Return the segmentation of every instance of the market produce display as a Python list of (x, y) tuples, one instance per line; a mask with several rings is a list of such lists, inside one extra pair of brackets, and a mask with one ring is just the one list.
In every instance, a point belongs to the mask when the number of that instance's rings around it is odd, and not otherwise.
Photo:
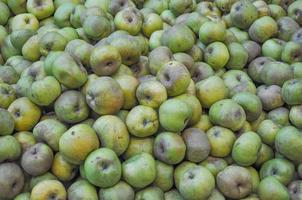
[(0, 200), (302, 200), (302, 0), (0, 0)]

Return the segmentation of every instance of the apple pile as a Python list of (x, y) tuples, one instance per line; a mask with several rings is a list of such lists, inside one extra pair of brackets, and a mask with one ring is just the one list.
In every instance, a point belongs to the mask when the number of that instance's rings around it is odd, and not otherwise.
[(0, 200), (231, 200), (302, 200), (302, 0), (85, 0), (0, 0)]

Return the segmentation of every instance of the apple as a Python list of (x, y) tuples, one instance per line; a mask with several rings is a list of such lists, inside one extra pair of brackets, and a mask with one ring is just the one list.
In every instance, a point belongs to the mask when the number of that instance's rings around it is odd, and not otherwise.
[(135, 196), (135, 194), (134, 190), (130, 185), (123, 181), (118, 182), (118, 183), (111, 187), (99, 189), (99, 198), (101, 199), (108, 200), (112, 199), (115, 200), (122, 199), (120, 198), (127, 200), (133, 200)]
[(67, 192), (68, 197), (74, 199), (85, 198), (89, 198), (92, 200), (97, 200), (98, 198), (97, 192), (95, 187), (90, 183), (86, 180), (82, 179), (83, 180), (78, 180), (71, 184), (68, 189)]
[[(0, 190), (0, 198), (7, 199), (11, 199), (17, 196), (22, 191), (24, 184), (25, 180), (23, 172), (19, 165), (18, 165), (14, 163), (6, 162), (5, 162), (0, 164), (0, 182), (2, 186)], [(14, 187), (10, 186), (14, 185)]]
[(21, 146), (17, 139), (14, 137), (10, 135), (5, 135), (0, 137), (0, 143), (2, 147), (0, 153), (0, 162), (11, 161), (17, 160), (20, 157), (21, 153)]
[(65, 189), (63, 184), (59, 181), (55, 180), (45, 180), (38, 183), (38, 184), (33, 187), (31, 194), (30, 199), (35, 200), (46, 198), (65, 199), (67, 198), (67, 193)]
[(66, 161), (63, 157), (60, 152), (59, 152), (55, 154), (52, 164), (51, 169), (51, 171), (59, 180), (64, 181), (69, 181), (73, 179), (76, 176), (77, 172), (77, 166)]
[(26, 4), (26, 7), (27, 11), (33, 14), (40, 20), (46, 18), (50, 16), (54, 13), (54, 5), (52, 0), (41, 1), (39, 0), (28, 0)]
[(276, 196), (278, 200), (279, 199), (290, 199), (290, 197), (287, 188), (282, 184), (275, 178), (271, 176), (270, 176), (261, 180), (260, 184), (259, 185), (258, 194), (261, 200), (266, 200), (271, 199), (272, 196)]
[(0, 108), (0, 125), (1, 123), (0, 134), (1, 136), (8, 135), (12, 134), (14, 130), (15, 126), (15, 121), (11, 113), (4, 109)]

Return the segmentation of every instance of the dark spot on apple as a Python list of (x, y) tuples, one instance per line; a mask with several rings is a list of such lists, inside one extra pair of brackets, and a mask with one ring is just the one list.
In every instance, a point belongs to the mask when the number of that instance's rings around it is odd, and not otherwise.
[(21, 114), (19, 109), (17, 109), (14, 114), (16, 117), (20, 117)]
[(236, 78), (236, 80), (241, 81), (241, 75), (237, 75)]
[(55, 193), (51, 193), (49, 196), (48, 200), (55, 200), (56, 198), (56, 194)]
[(294, 187), (292, 191), (293, 191), (294, 194), (298, 192), (298, 191), (297, 187)]
[(159, 144), (159, 151), (162, 153), (166, 152), (165, 151), (165, 146), (163, 141), (160, 141)]
[(153, 99), (150, 97), (152, 96), (146, 95), (146, 99), (149, 100)]
[(15, 181), (14, 181), (11, 186), (12, 189), (13, 187), (13, 189), (17, 186), (17, 182)]
[(74, 136), (75, 135), (75, 131), (72, 131), (71, 134), (72, 135)]
[(241, 3), (239, 6), (238, 4), (235, 8), (236, 11), (240, 11), (241, 7)]
[(166, 73), (165, 72), (164, 77), (166, 80), (166, 81), (170, 81), (170, 75)]
[(102, 169), (104, 170), (108, 169), (109, 165), (109, 163), (105, 162), (104, 161), (101, 165)]
[(149, 123), (147, 119), (144, 119), (143, 122), (143, 126), (145, 126)]
[(34, 148), (31, 152), (32, 156), (33, 155), (37, 154), (37, 148)]
[(220, 135), (220, 132), (216, 130), (215, 132), (214, 130), (214, 136), (217, 137)]
[(190, 179), (194, 179), (195, 175), (191, 172), (189, 172), (189, 174), (188, 178)]
[(278, 173), (278, 169), (274, 168), (272, 168), (272, 175), (276, 175)]
[(130, 24), (131, 23), (133, 22), (133, 18), (132, 17), (128, 17), (127, 20)]
[(212, 54), (214, 49), (211, 47), (206, 50), (209, 52), (207, 53)]
[(24, 21), (27, 25), (28, 23), (29, 25), (30, 19), (26, 17), (24, 20)]
[(9, 94), (9, 92), (6, 88), (2, 88), (0, 89), (2, 94), (7, 95)]
[(265, 61), (262, 61), (258, 64), (263, 65), (265, 64)]

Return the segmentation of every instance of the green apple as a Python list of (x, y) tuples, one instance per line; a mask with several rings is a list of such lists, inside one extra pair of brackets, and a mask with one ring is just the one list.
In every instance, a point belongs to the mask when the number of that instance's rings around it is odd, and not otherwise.
[(291, 182), (288, 186), (288, 191), (291, 199), (300, 199), (302, 198), (301, 191), (301, 181), (299, 180), (298, 180)]
[(277, 20), (282, 17), (286, 16), (286, 12), (284, 8), (282, 6), (275, 4), (269, 4), (268, 6), (270, 11), (270, 15), (276, 20)]
[(39, 182), (32, 190), (30, 200), (36, 200), (45, 198), (45, 199), (54, 197), (58, 199), (65, 199), (67, 198), (67, 194), (66, 190), (64, 186), (60, 181), (56, 180), (46, 180)]
[(185, 25), (181, 24), (177, 24), (164, 31), (162, 36), (161, 39), (163, 46), (167, 46), (174, 53), (185, 51), (190, 49), (193, 47), (195, 40), (194, 33), (191, 31), (192, 30)]
[(122, 170), (123, 178), (127, 183), (136, 188), (143, 188), (150, 184), (155, 180), (156, 176), (156, 166), (154, 158), (149, 154), (145, 153), (140, 153), (128, 159), (122, 163)]
[(207, 168), (200, 166), (196, 166), (187, 170), (186, 170), (180, 179), (179, 186), (179, 191), (182, 196), (186, 199), (199, 200), (206, 200), (211, 194), (215, 187), (215, 178)]
[(302, 29), (301, 28), (299, 29), (294, 33), (292, 35), (291, 40), (300, 44), (302, 44)]
[(253, 121), (257, 119), (260, 115), (262, 111), (262, 105), (259, 97), (251, 93), (247, 92), (241, 92), (243, 93), (238, 93), (233, 96), (232, 99), (240, 105), (241, 105), (244, 110), (246, 114), (246, 119), (249, 121)]
[(302, 24), (301, 16), (302, 8), (302, 1), (300, 0), (296, 1), (293, 2), (293, 3), (288, 6), (288, 16), (289, 16), (293, 19), (300, 25)]
[(123, 155), (124, 158), (127, 159), (138, 154), (143, 153), (148, 153), (151, 155), (153, 155), (153, 149), (154, 139), (155, 138), (151, 137), (140, 138), (132, 136), (130, 138), (129, 144), (126, 150)]
[(169, 1), (165, 0), (161, 1), (147, 0), (145, 1), (144, 2), (143, 7), (146, 8), (150, 8), (154, 10), (155, 12), (159, 14), (163, 12), (163, 11), (168, 9), (168, 5)]
[(45, 172), (47, 173), (34, 177), (32, 177), (29, 182), (29, 189), (32, 190), (38, 183), (43, 181), (46, 180), (57, 180), (57, 176), (56, 178), (52, 173), (48, 172)]
[[(211, 67), (211, 66), (206, 63), (202, 62), (195, 62), (190, 70), (191, 76), (191, 77), (195, 83), (196, 83), (205, 79), (209, 77), (214, 75), (214, 71)], [(199, 48), (198, 46), (197, 48)]]
[(277, 134), (280, 129), (281, 128), (279, 124), (278, 124), (272, 120), (268, 119), (267, 119), (263, 121), (259, 124), (259, 126), (257, 132), (258, 134), (261, 138), (262, 142), (263, 142), (271, 146), (273, 146), (275, 141), (275, 138)]
[(235, 42), (228, 44), (228, 49), (230, 56), (230, 57), (226, 66), (229, 69), (243, 69), (247, 63), (248, 59), (248, 54), (244, 47), (239, 43)]
[(253, 61), (253, 60), (257, 58), (256, 57), (260, 56), (261, 52), (261, 47), (257, 42), (250, 40), (246, 40), (248, 41), (244, 41), (242, 44), (245, 50), (248, 54), (248, 58), (247, 63), (249, 63)]
[(278, 33), (278, 38), (285, 41), (289, 41), (294, 33), (299, 29), (299, 25), (296, 21), (289, 17), (280, 17), (277, 22), (279, 30)]
[(13, 84), (17, 83), (17, 82), (19, 78), (19, 76), (17, 72), (14, 68), (10, 66), (7, 66), (3, 65), (5, 66), (0, 66), (0, 79), (5, 83), (10, 85)]
[(292, 79), (285, 82), (282, 87), (282, 92), (281, 90), (282, 97), (285, 103), (286, 103), (289, 105), (296, 105), (301, 104), (302, 100), (302, 94), (298, 92), (302, 87), (302, 79)]
[(167, 164), (175, 164), (179, 163), (184, 159), (186, 151), (186, 145), (183, 140), (181, 136), (175, 133), (167, 132), (162, 132), (157, 135), (154, 141), (154, 155), (158, 160), (162, 161)]
[[(81, 19), (80, 19), (83, 14), (85, 13), (86, 7), (84, 5), (80, 4), (79, 4), (77, 5), (76, 5), (70, 16), (70, 23), (71, 23), (73, 27), (78, 28), (80, 28), (82, 24), (81, 23)], [(87, 0), (86, 2), (88, 2)]]
[(301, 117), (302, 107), (301, 105), (297, 106), (292, 106), (290, 110), (289, 117), (292, 124), (296, 127), (301, 129), (302, 127), (302, 121)]
[(100, 139), (102, 143), (102, 146), (108, 148), (112, 149), (118, 156), (124, 153), (128, 146), (129, 142), (129, 134), (127, 128), (125, 124), (122, 120), (117, 117), (113, 115), (105, 115), (97, 119), (93, 125), (93, 127)]
[(268, 200), (272, 198), (272, 196), (274, 196), (276, 200), (289, 200), (290, 198), (287, 188), (282, 184), (275, 178), (271, 176), (270, 176), (268, 177), (267, 177), (262, 180), (261, 181), (259, 185), (258, 192), (259, 198), (262, 200)]
[(217, 186), (220, 191), (225, 196), (229, 198), (236, 199), (241, 199), (249, 195), (252, 191), (252, 177), (248, 169), (238, 166), (232, 165), (227, 167), (222, 171), (217, 174), (216, 179)]
[(184, 199), (181, 195), (177, 189), (173, 189), (164, 193), (165, 197), (164, 195), (165, 199), (166, 200), (184, 200)]
[(237, 164), (241, 166), (249, 166), (256, 162), (261, 146), (261, 138), (254, 132), (249, 131), (251, 132), (246, 132), (239, 136), (235, 142), (232, 151), (232, 157)]
[(255, 163), (255, 166), (258, 167), (260, 166), (267, 161), (273, 159), (274, 155), (274, 152), (271, 147), (263, 143), (262, 142), (260, 150), (258, 154), (258, 157)]
[(10, 112), (14, 119), (15, 123), (15, 130), (20, 131), (25, 131), (30, 130), (37, 124), (39, 120), (41, 115), (41, 111), (40, 108), (33, 103), (27, 98), (26, 97), (22, 97), (17, 99), (9, 106), (7, 110)]
[(156, 177), (154, 181), (154, 185), (158, 187), (163, 191), (167, 191), (171, 189), (173, 187), (174, 181), (173, 179), (174, 169), (172, 165), (169, 165), (165, 163), (158, 160), (156, 160), (156, 170), (157, 172)]
[[(260, 83), (258, 82), (262, 82), (261, 77), (260, 79), (261, 72), (265, 64), (273, 61), (273, 59), (269, 57), (257, 57), (251, 62), (250, 63), (248, 67), (248, 74), (251, 78), (254, 81)], [(276, 50), (275, 48), (274, 50)]]
[(294, 78), (302, 78), (302, 65), (301, 65), (302, 63), (301, 62), (297, 62), (295, 63), (294, 63), (291, 65), (293, 69), (293, 74)]
[(56, 114), (57, 117), (64, 122), (71, 123), (71, 124), (76, 123), (82, 121), (87, 118), (89, 114), (89, 110), (87, 104), (85, 100), (85, 96), (81, 93), (78, 91), (73, 90), (69, 90), (64, 92), (56, 99), (54, 106), (54, 110)]
[(178, 165), (175, 167), (174, 174), (174, 182), (177, 189), (179, 190), (180, 183), (180, 179), (182, 178), (184, 174), (187, 170), (195, 168), (197, 165), (194, 163), (188, 161), (184, 161), (182, 162)]
[(182, 101), (177, 99), (171, 99), (166, 101), (162, 104), (161, 105), (159, 109), (159, 119), (160, 123), (166, 130), (174, 132), (178, 132), (182, 131), (190, 120), (192, 116), (192, 112), (191, 107)]
[(10, 135), (3, 135), (5, 136), (0, 136), (0, 142), (1, 146), (0, 155), (0, 162), (11, 161), (17, 160), (21, 155), (22, 151), (21, 146), (17, 139), (14, 137)]
[(8, 6), (15, 15), (17, 15), (22, 13), (26, 13), (27, 12), (26, 7), (26, 2), (28, 1), (24, 0), (9, 0), (11, 1), (7, 1), (7, 4)]
[(58, 55), (52, 64), (52, 73), (57, 80), (66, 87), (71, 89), (78, 88), (84, 84), (86, 82), (87, 78), (87, 72), (83, 66), (75, 60), (74, 59), (69, 53), (65, 53)]
[(78, 169), (76, 165), (72, 164), (65, 159), (64, 158), (60, 152), (59, 152), (55, 154), (52, 164), (51, 171), (60, 181), (69, 181), (73, 179), (77, 174), (77, 169)]
[(24, 44), (21, 51), (24, 58), (30, 61), (38, 61), (41, 55), (39, 47), (39, 40), (40, 40), (38, 35), (34, 35), (28, 39)]
[(78, 124), (73, 126), (64, 133), (63, 134), (60, 138), (59, 143), (59, 150), (62, 155), (64, 159), (72, 164), (74, 164), (78, 165), (84, 162), (87, 156), (94, 150), (99, 148), (99, 142), (98, 137), (96, 133), (92, 128), (92, 127), (86, 124)]
[(2, 2), (0, 2), (0, 10), (1, 14), (0, 21), (0, 25), (5, 25), (7, 22), (10, 16), (10, 11), (8, 6), (6, 6), (8, 5)]
[(272, 110), (281, 106), (284, 104), (283, 99), (281, 93), (281, 89), (279, 86), (275, 85), (265, 86), (267, 85), (262, 85), (257, 88), (257, 95), (260, 99), (264, 110)]
[(223, 158), (211, 157), (210, 155), (206, 160), (202, 161), (199, 165), (203, 166), (209, 170), (213, 175), (215, 178), (217, 174), (229, 165), (228, 164)]
[(266, 177), (271, 176), (272, 176), (278, 180), (281, 183), (285, 185), (289, 184), (292, 180), (293, 180), (295, 171), (295, 167), (292, 163), (285, 159), (280, 158), (276, 158), (267, 161), (261, 166), (260, 173), (260, 178), (263, 179)]
[(209, 116), (212, 123), (222, 126), (226, 128), (229, 128), (234, 131), (239, 130), (243, 125), (246, 119), (246, 115), (242, 107), (233, 100), (229, 99), (224, 99), (226, 100), (222, 100), (218, 101), (212, 105), (209, 111)]
[(137, 35), (140, 31), (142, 27), (143, 21), (141, 13), (135, 8), (129, 7), (121, 10), (115, 15), (114, 20), (115, 27), (119, 30), (124, 30), (128, 32), (132, 35)]
[(161, 38), (164, 31), (162, 30), (159, 30), (155, 31), (150, 35), (149, 40), (149, 48), (150, 50), (154, 50), (156, 48), (160, 47), (162, 45), (161, 42)]
[(8, 135), (12, 134), (14, 130), (15, 124), (15, 122), (13, 116), (12, 117), (11, 113), (4, 109), (0, 108), (0, 134), (1, 136)]
[(250, 27), (248, 32), (251, 39), (257, 42), (262, 43), (276, 34), (278, 30), (278, 28), (277, 24), (274, 19), (268, 16), (263, 16), (254, 21), (252, 25)]
[(116, 72), (120, 66), (121, 64), (122, 59), (120, 54), (118, 50), (114, 47), (109, 45), (105, 46), (98, 46), (92, 50), (90, 58), (90, 63), (91, 67), (95, 74), (100, 75), (110, 75)]
[(226, 30), (225, 25), (219, 22), (208, 21), (201, 25), (200, 29), (199, 30), (199, 40), (204, 44), (208, 44), (210, 43), (219, 41), (222, 42), (225, 40)]
[(102, 16), (92, 15), (88, 15), (84, 20), (82, 24), (82, 26), (87, 37), (93, 40), (99, 40), (103, 38), (108, 36), (111, 33), (112, 29), (110, 22), (106, 17)]
[(217, 70), (223, 68), (227, 63), (230, 57), (229, 52), (225, 44), (221, 42), (213, 42), (206, 47), (204, 56), (205, 62), (211, 66), (214, 70)]
[(163, 21), (159, 14), (154, 13), (150, 13), (145, 17), (142, 25), (142, 31), (144, 34), (146, 36), (150, 38), (150, 37), (155, 31), (160, 30), (163, 28)]
[(43, 35), (39, 40), (39, 47), (41, 55), (47, 56), (50, 51), (62, 51), (64, 50), (66, 45), (67, 45), (67, 41), (65, 37), (59, 33), (55, 31), (51, 31)]
[(289, 110), (287, 108), (283, 107), (278, 107), (280, 108), (277, 108), (273, 110), (272, 110), (267, 114), (267, 118), (270, 119), (280, 125), (288, 125), (289, 123)]
[(53, 119), (48, 119), (41, 121), (35, 126), (33, 130), (33, 134), (35, 138), (38, 142), (44, 142), (55, 151), (58, 151), (59, 149), (59, 142), (60, 138), (63, 134), (63, 133), (67, 131), (67, 127), (64, 124), (57, 120)]
[(65, 27), (71, 26), (70, 19), (71, 14), (73, 11), (76, 5), (76, 4), (70, 2), (66, 2), (57, 7), (56, 7), (53, 17), (54, 15), (54, 21), (55, 25), (59, 26), (60, 28)]
[(25, 172), (31, 175), (32, 176), (36, 176), (41, 175), (47, 172), (51, 167), (53, 160), (53, 152), (49, 146), (43, 143), (38, 143), (32, 146), (23, 153), (21, 160), (21, 165)]
[(232, 5), (230, 12), (230, 15), (232, 23), (235, 26), (242, 29), (247, 29), (258, 17), (258, 13), (257, 9), (252, 3), (252, 2), (244, 0), (240, 0)]
[(53, 0), (47, 0), (43, 1), (37, 0), (28, 0), (26, 5), (27, 11), (31, 13), (36, 16), (39, 20), (46, 18), (50, 16), (54, 13), (54, 7)]
[(21, 193), (16, 196), (14, 200), (30, 200), (30, 193), (28, 192), (23, 192), (25, 193)]
[(150, 52), (148, 57), (149, 59), (149, 67), (151, 74), (156, 75), (159, 70), (167, 63), (172, 60), (173, 60), (173, 55), (170, 49), (166, 47), (162, 46), (161, 46), (154, 49)]
[(209, 140), (206, 134), (198, 129), (196, 128), (189, 128), (185, 130), (184, 130), (181, 135), (186, 145), (186, 159), (192, 162), (200, 162), (206, 159), (208, 156), (210, 152), (211, 148)]
[(230, 154), (232, 150), (233, 145), (236, 139), (236, 137), (234, 133), (230, 130), (229, 129), (218, 126), (214, 126), (208, 130), (207, 133), (208, 138), (210, 143), (211, 149), (210, 155), (212, 156), (219, 157), (224, 157)]
[(24, 29), (28, 29), (36, 31), (39, 27), (39, 22), (37, 18), (32, 14), (28, 13), (22, 13), (24, 14), (19, 14), (12, 18), (11, 25), (11, 27), (10, 27), (12, 31)]
[(273, 62), (266, 63), (263, 67), (260, 77), (264, 84), (269, 85), (277, 85), (282, 86), (284, 83), (286, 81), (293, 78), (293, 71), (291, 66), (285, 63), (276, 61), (271, 61)]
[(293, 126), (285, 126), (279, 130), (275, 138), (275, 147), (277, 151), (289, 159), (296, 162), (300, 162), (302, 159), (301, 153), (302, 137), (301, 131)]
[(167, 100), (167, 93), (166, 89), (163, 84), (156, 80), (149, 80), (151, 81), (146, 81), (139, 84), (136, 90), (136, 97), (138, 101), (141, 105), (148, 106), (155, 109), (158, 108), (161, 104)]
[(302, 45), (298, 43), (291, 41), (290, 41), (285, 44), (283, 49), (282, 52), (281, 56), (281, 60), (290, 64), (293, 63), (297, 62), (301, 62), (302, 60), (301, 51), (302, 53)]
[[(23, 187), (25, 182), (25, 178), (22, 170), (18, 165), (14, 163), (7, 162), (5, 163), (1, 163), (0, 166), (0, 182), (2, 186), (0, 190), (0, 198), (3, 199), (12, 199), (22, 192)], [(14, 189), (13, 187), (12, 189), (11, 185), (15, 185)]]
[(87, 179), (93, 184), (100, 187), (111, 187), (117, 183), (120, 180), (122, 171), (122, 167), (120, 162), (115, 152), (110, 149), (106, 148), (100, 148), (90, 153), (88, 157), (86, 159), (84, 165), (85, 174)]
[(281, 56), (283, 48), (285, 44), (286, 43), (282, 40), (276, 39), (270, 39), (266, 41), (265, 41), (262, 46), (262, 55), (265, 56), (272, 58), (276, 60), (281, 60)]
[(186, 67), (181, 63), (177, 61), (170, 61), (163, 65), (163, 67), (158, 71), (157, 75), (157, 79), (165, 86), (167, 90), (168, 96), (176, 96), (184, 93), (188, 87), (190, 83), (191, 77), (190, 79), (190, 74)]
[(114, 77), (115, 79), (119, 84), (120, 85), (124, 95), (124, 104), (122, 108), (125, 109), (130, 109), (137, 105), (136, 93), (136, 89), (137, 89), (139, 83), (138, 79), (133, 76), (129, 75), (121, 75)]
[(98, 200), (98, 197), (97, 192), (95, 187), (86, 180), (82, 179), (81, 181), (81, 179), (72, 183), (67, 190), (68, 198), (75, 199), (88, 198), (92, 200)]
[(123, 181), (121, 181), (119, 182), (113, 186), (108, 188), (101, 188), (99, 191), (99, 198), (103, 200), (117, 200), (121, 199), (130, 200), (134, 200), (135, 194), (135, 193), (132, 187), (128, 184)]

